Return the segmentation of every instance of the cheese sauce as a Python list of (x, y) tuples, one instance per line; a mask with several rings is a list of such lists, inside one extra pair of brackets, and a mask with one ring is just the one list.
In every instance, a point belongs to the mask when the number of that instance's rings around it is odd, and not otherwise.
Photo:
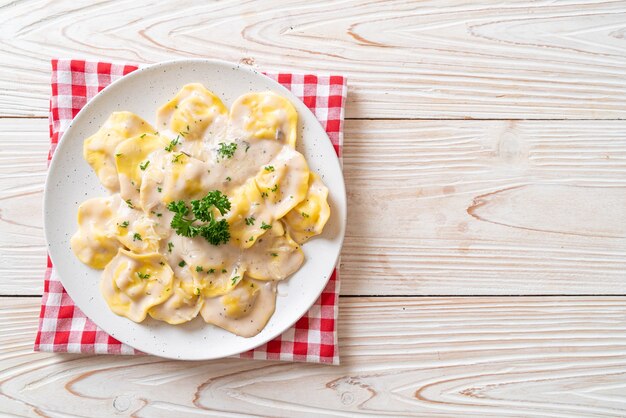
[[(275, 310), (276, 282), (287, 278), (300, 268), (305, 258), (300, 247), (308, 238), (321, 233), (330, 213), (327, 201), (328, 191), (319, 178), (311, 172), (303, 155), (296, 151), (297, 113), (288, 100), (271, 92), (245, 94), (235, 101), (230, 113), (218, 98), (200, 84), (189, 84), (157, 112), (157, 131), (139, 117), (129, 112), (114, 112), (97, 133), (85, 140), (84, 154), (103, 184), (112, 193), (109, 197), (90, 199), (81, 205), (78, 212), (78, 229), (71, 241), (73, 251), (82, 262), (94, 268), (103, 269), (101, 291), (112, 312), (138, 322), (148, 316), (175, 325), (192, 320), (199, 315), (207, 322), (244, 337), (254, 336), (264, 328)], [(215, 190), (227, 195), (231, 208), (216, 219), (228, 222), (230, 237), (229, 241), (215, 246), (202, 236), (191, 238), (179, 235), (170, 225), (175, 214), (166, 207), (170, 202), (198, 200)]]

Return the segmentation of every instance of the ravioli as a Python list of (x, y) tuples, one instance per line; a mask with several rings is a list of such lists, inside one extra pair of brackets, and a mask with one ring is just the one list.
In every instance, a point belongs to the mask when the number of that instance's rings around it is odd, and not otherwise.
[(200, 295), (200, 288), (195, 286), (193, 282), (187, 282), (175, 277), (173, 284), (173, 294), (163, 303), (153, 307), (148, 311), (150, 316), (155, 319), (163, 321), (173, 325), (181, 324), (189, 321), (195, 318), (198, 314), (204, 303), (204, 299)]
[(328, 189), (315, 173), (311, 173), (309, 179), (308, 190), (305, 199), (301, 202), (284, 217), (284, 221), (290, 234), (296, 242), (302, 244), (312, 237), (321, 233), (330, 216), (330, 207), (328, 203)]
[(144, 320), (149, 309), (167, 300), (172, 295), (173, 272), (169, 265), (165, 262), (165, 258), (160, 253), (151, 253), (137, 254), (120, 248), (116, 256), (109, 262), (104, 270), (100, 288), (105, 300), (113, 312), (139, 323)]
[(231, 237), (237, 244), (243, 248), (250, 248), (261, 234), (265, 233), (264, 225), (271, 224), (272, 220), (271, 214), (267, 211), (262, 210), (263, 198), (254, 178), (250, 178), (244, 185), (233, 191), (231, 199), (231, 209), (228, 214), (227, 219), (231, 227)]
[(200, 312), (205, 321), (243, 337), (251, 337), (259, 333), (266, 325), (275, 309), (276, 291), (276, 286), (274, 282), (262, 282), (246, 279), (229, 294), (213, 298), (207, 298)]
[(71, 238), (70, 243), (73, 251), (82, 263), (96, 269), (104, 269), (106, 266), (116, 254), (120, 245), (118, 241), (115, 237), (115, 228), (111, 223), (113, 216), (113, 198), (93, 198), (82, 203), (79, 208), (77, 217), (79, 228), (77, 232)]
[(277, 220), (281, 218), (294, 207), (305, 198), (307, 192), (309, 173), (309, 168), (303, 155), (298, 152), (285, 146), (280, 153), (267, 165), (262, 167), (255, 178), (258, 187), (264, 200), (265, 208), (273, 213), (273, 218)]
[(287, 144), (292, 148), (296, 147), (298, 116), (294, 107), (287, 99), (275, 93), (268, 91), (266, 92), (244, 94), (237, 99), (231, 108), (229, 118), (230, 128), (239, 134), (251, 139), (260, 139), (275, 140)]
[(313, 236), (320, 234), (329, 218), (328, 190), (319, 177), (310, 171), (305, 157), (296, 150), (298, 115), (292, 104), (285, 98), (273, 92), (249, 93), (237, 98), (229, 111), (217, 96), (200, 84), (187, 84), (167, 103), (158, 110), (156, 129), (131, 112), (114, 112), (99, 131), (84, 141), (84, 156), (110, 193), (109, 197), (86, 200), (78, 209), (78, 229), (71, 240), (72, 249), (79, 260), (92, 268), (103, 270), (99, 289), (112, 312), (136, 322), (142, 322), (147, 317), (173, 325), (186, 323), (199, 316), (207, 323), (244, 337), (252, 337), (263, 330), (275, 311), (277, 282), (288, 279), (306, 260), (301, 244)]
[(304, 255), (298, 243), (294, 242), (282, 225), (281, 220), (273, 223), (265, 235), (254, 244), (256, 251), (249, 251), (244, 253), (244, 259), (247, 266), (247, 274), (254, 279), (263, 280), (283, 280), (298, 270), (304, 261)]
[(126, 140), (120, 143), (115, 149), (115, 162), (119, 178), (120, 190), (120, 196), (125, 200), (129, 200), (134, 204), (139, 205), (139, 195), (143, 177), (143, 172), (151, 165), (150, 154), (167, 146), (167, 141), (159, 135), (149, 134), (143, 134)]
[(186, 141), (193, 141), (221, 134), (225, 126), (225, 121), (228, 111), (220, 99), (201, 84), (197, 83), (192, 83), (184, 86), (175, 97), (159, 109), (157, 113), (157, 126), (163, 130), (169, 129), (174, 135), (178, 135)]
[(84, 141), (83, 150), (83, 154), (86, 161), (90, 164), (103, 186), (109, 190), (114, 192), (119, 190), (118, 172), (116, 167), (114, 155), (116, 147), (123, 141), (129, 138), (146, 133), (154, 132), (154, 128), (140, 117), (130, 112), (114, 112), (109, 117), (101, 128), (93, 135)]

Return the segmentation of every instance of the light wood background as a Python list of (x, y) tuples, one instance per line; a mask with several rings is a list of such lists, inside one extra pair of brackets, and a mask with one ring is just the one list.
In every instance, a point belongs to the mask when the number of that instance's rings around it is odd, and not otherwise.
[[(527, 417), (626, 416), (626, 2), (581, 0), (500, 2), (432, 1), (406, 2), (195, 2), (191, 1), (0, 1), (0, 414), (58, 417), (132, 415), (140, 417), (209, 416), (522, 416)], [(179, 57), (211, 57), (249, 64), (262, 69), (344, 73), (349, 79), (344, 165), (349, 203), (348, 229), (342, 257), (342, 296), (340, 300), (340, 367), (240, 360), (187, 363), (148, 357), (82, 356), (32, 353), (45, 260), (41, 204), (46, 171), (49, 59), (53, 57), (92, 58), (147, 63)]]

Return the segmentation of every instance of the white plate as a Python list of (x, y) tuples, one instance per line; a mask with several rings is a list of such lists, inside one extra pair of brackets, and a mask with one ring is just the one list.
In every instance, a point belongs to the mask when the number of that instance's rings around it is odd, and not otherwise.
[[(194, 360), (219, 358), (245, 352), (274, 338), (294, 324), (311, 306), (323, 290), (338, 259), (345, 231), (346, 209), (345, 187), (339, 162), (326, 133), (310, 110), (292, 93), (274, 81), (252, 69), (229, 63), (209, 60), (181, 60), (156, 64), (136, 71), (111, 84), (96, 96), (81, 110), (63, 136), (57, 148), (51, 163), (45, 188), (44, 205), (44, 227), (50, 255), (63, 285), (78, 307), (103, 330), (119, 340), (143, 352), (169, 358)], [(110, 113), (122, 110), (134, 112), (154, 125), (156, 109), (174, 96), (183, 85), (199, 81), (221, 98), (228, 108), (239, 95), (247, 92), (271, 90), (288, 98), (298, 111), (300, 123), (297, 149), (304, 154), (312, 170), (318, 172), (330, 190), (331, 216), (322, 235), (311, 240), (303, 246), (306, 260), (300, 270), (279, 286), (276, 311), (263, 331), (252, 338), (243, 338), (206, 323), (199, 318), (184, 325), (174, 326), (150, 319), (138, 324), (112, 313), (99, 292), (100, 271), (85, 266), (71, 252), (69, 240), (77, 228), (76, 217), (78, 205), (88, 198), (107, 195), (106, 191), (82, 156), (83, 140), (98, 130)]]

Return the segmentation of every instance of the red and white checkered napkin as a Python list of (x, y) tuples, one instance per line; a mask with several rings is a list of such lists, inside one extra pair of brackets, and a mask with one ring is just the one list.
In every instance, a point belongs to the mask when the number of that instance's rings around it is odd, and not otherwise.
[[(116, 354), (141, 354), (140, 352), (114, 339), (99, 328), (77, 308), (64, 289), (48, 257), (39, 327), (34, 347), (35, 351)], [(336, 269), (320, 297), (306, 314), (292, 327), (275, 339), (253, 350), (240, 354), (241, 358), (316, 362), (338, 364), (337, 331), (339, 276)], [(115, 80), (137, 69), (136, 66), (77, 60), (52, 60), (52, 92), (49, 117), (51, 144), (49, 156), (50, 160), (62, 135), (81, 108), (98, 92)], [(309, 107), (326, 130), (337, 154), (341, 158), (343, 135), (344, 108), (347, 90), (345, 77), (339, 76), (324, 76), (278, 73), (265, 74), (289, 89)]]

